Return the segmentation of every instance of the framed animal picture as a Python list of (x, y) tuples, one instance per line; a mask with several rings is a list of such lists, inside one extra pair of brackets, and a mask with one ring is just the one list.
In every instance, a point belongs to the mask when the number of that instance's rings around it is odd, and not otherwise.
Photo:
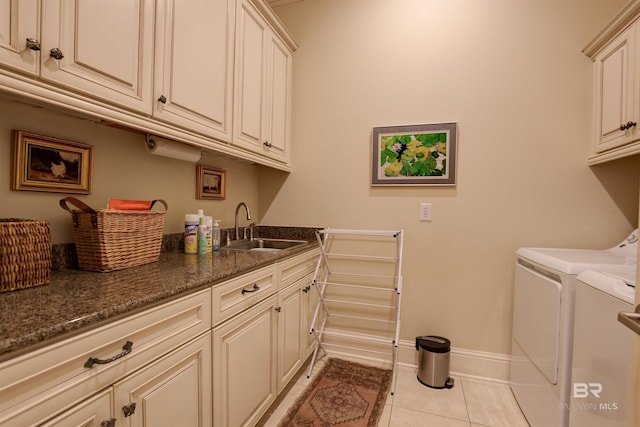
[(197, 171), (197, 184), (196, 195), (197, 199), (203, 199), (224, 200), (226, 196), (226, 171), (202, 165), (197, 165), (196, 169)]
[(77, 142), (73, 142), (16, 130), (14, 134), (14, 140), (12, 158), (11, 189), (18, 190), (83, 194), (91, 194), (93, 155), (93, 146)]

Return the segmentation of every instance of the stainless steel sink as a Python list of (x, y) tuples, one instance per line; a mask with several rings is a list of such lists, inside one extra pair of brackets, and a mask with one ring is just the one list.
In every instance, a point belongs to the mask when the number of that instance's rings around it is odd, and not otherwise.
[(257, 238), (253, 240), (239, 240), (233, 241), (228, 245), (223, 247), (222, 249), (248, 251), (278, 251), (287, 249), (307, 243), (307, 241), (301, 240), (272, 239)]

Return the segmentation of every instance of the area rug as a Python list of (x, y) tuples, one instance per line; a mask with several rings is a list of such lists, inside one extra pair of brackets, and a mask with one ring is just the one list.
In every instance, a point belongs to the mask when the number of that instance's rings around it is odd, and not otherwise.
[(383, 410), (392, 376), (392, 371), (368, 366), (335, 358), (330, 358), (322, 369), (280, 422), (279, 427), (326, 427), (330, 426), (349, 427), (376, 427)]

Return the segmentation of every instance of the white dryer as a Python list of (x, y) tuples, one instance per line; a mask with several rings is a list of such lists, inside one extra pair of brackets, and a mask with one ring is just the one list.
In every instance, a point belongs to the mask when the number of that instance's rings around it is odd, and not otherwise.
[(629, 272), (617, 271), (586, 271), (578, 275), (576, 285), (576, 292), (572, 381), (570, 425), (574, 427), (627, 427), (628, 396), (630, 383), (632, 342), (633, 332), (617, 320), (619, 312), (633, 312), (635, 295), (636, 271), (633, 267)]
[(631, 266), (636, 266), (638, 233), (637, 229), (619, 244), (608, 250), (541, 248), (520, 248), (517, 252), (515, 275), (512, 341), (512, 356), (510, 365), (510, 386), (523, 413), (532, 427), (565, 427), (569, 426), (575, 287), (577, 275), (586, 270), (628, 271)]

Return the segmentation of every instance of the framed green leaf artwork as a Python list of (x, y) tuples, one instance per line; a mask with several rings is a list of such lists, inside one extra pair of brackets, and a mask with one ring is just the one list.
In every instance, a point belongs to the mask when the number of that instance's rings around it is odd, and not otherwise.
[(418, 186), (455, 186), (456, 167), (457, 123), (438, 123), (434, 124), (406, 125), (383, 127), (373, 127), (372, 186), (397, 186), (401, 185)]

